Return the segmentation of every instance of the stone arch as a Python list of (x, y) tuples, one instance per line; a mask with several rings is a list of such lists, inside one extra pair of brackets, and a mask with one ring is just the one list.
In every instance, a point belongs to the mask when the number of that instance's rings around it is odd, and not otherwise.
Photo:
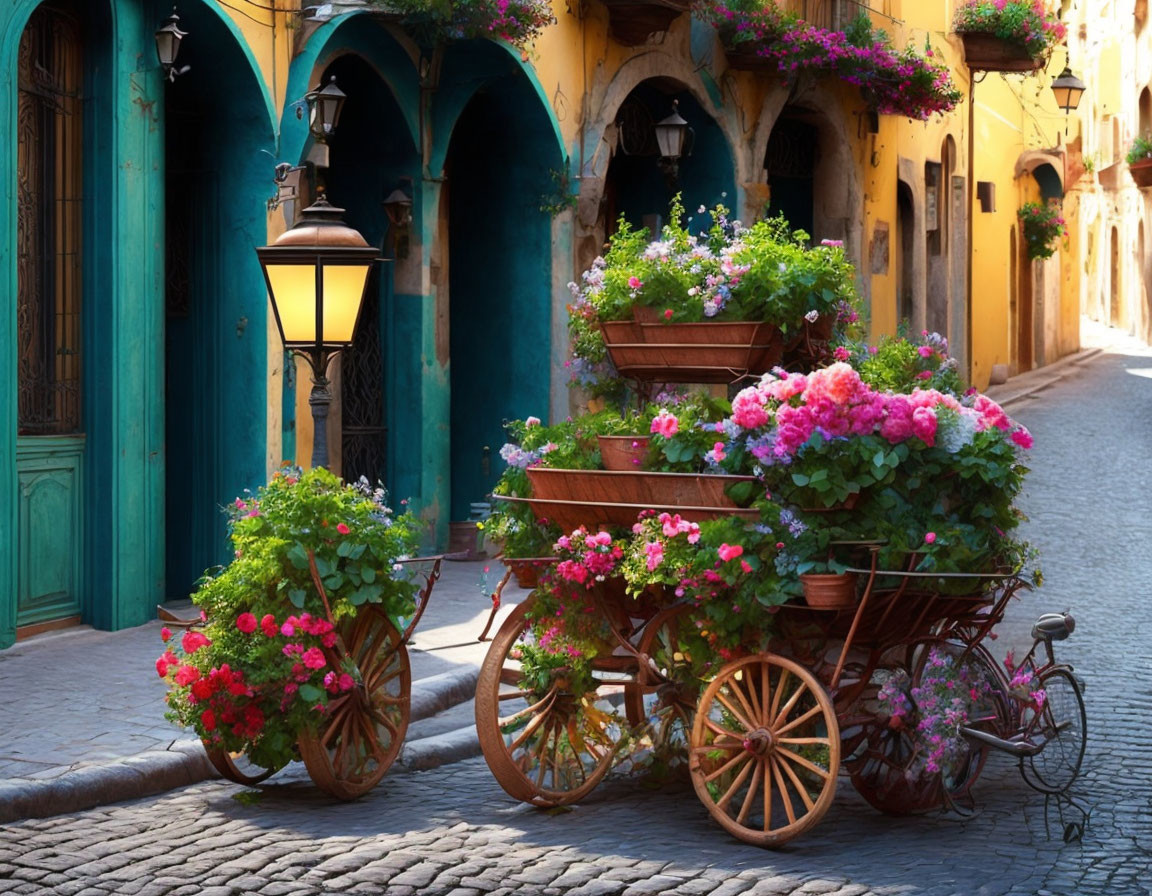
[(1041, 151), (1027, 151), (1018, 158), (1015, 168), (1015, 177), (1018, 179), (1026, 174), (1031, 174), (1038, 183), (1043, 199), (1060, 198), (1064, 195), (1064, 181), (1065, 159), (1064, 154)]

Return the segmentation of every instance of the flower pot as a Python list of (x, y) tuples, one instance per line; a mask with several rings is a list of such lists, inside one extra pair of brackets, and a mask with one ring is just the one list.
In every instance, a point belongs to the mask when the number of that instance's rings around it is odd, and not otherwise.
[(844, 609), (854, 607), (857, 601), (856, 591), (857, 577), (856, 573), (822, 574), (811, 573), (799, 575), (805, 600), (810, 607), (821, 609)]
[(644, 43), (650, 35), (667, 31), (674, 20), (687, 11), (691, 5), (689, 0), (601, 0), (608, 11), (610, 33), (617, 42), (627, 46), (634, 46)]
[(503, 562), (511, 571), (513, 576), (516, 580), (518, 587), (525, 589), (533, 589), (537, 587), (539, 579), (539, 564), (531, 560), (514, 558), (504, 558)]
[(1152, 158), (1147, 158), (1129, 165), (1130, 174), (1137, 186), (1143, 188), (1148, 187), (1152, 187)]
[(609, 471), (633, 471), (642, 469), (648, 452), (650, 441), (649, 436), (639, 435), (619, 435), (613, 436), (597, 435), (603, 468)]
[(775, 61), (764, 56), (759, 55), (757, 51), (763, 45), (761, 41), (755, 40), (735, 41), (736, 28), (733, 24), (718, 26), (718, 35), (725, 52), (729, 68), (742, 71), (778, 73), (778, 67)]
[(965, 63), (970, 69), (988, 71), (1019, 72), (1030, 72), (1038, 70), (1042, 66), (1043, 60), (1032, 57), (1021, 45), (1002, 40), (992, 33), (984, 32), (960, 32), (960, 37), (964, 47)]

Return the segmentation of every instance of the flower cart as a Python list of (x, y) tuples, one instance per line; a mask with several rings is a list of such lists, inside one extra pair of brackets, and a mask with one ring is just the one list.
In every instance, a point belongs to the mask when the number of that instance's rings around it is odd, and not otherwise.
[[(1013, 596), (1031, 584), (1023, 571), (1030, 554), (1010, 533), (1020, 517), (1012, 505), (1026, 472), (1017, 455), (1032, 438), (987, 397), (963, 392), (943, 339), (927, 332), (920, 343), (889, 339), (874, 347), (838, 345), (835, 364), (805, 374), (778, 369), (736, 394), (721, 417), (709, 419), (680, 400), (651, 414), (649, 465), (686, 458), (707, 463), (706, 473), (574, 469), (572, 446), (588, 436), (579, 422), (525, 430), (524, 488), (501, 499), (560, 530), (537, 588), (502, 624), (481, 667), (474, 710), (482, 752), (499, 785), (512, 797), (544, 808), (578, 802), (619, 764), (657, 774), (685, 771), (706, 811), (731, 835), (758, 846), (777, 847), (809, 830), (828, 812), (842, 776), (875, 808), (897, 814), (970, 809), (972, 787), (992, 749), (1017, 758), (1026, 782), (1044, 793), (1066, 795), (1083, 761), (1086, 719), (1077, 679), (1052, 655), (1052, 644), (1072, 632), (1071, 616), (1042, 616), (1031, 652), (1005, 672), (983, 646)], [(806, 601), (800, 580), (812, 572), (842, 578), (848, 590), (836, 600)], [(695, 360), (681, 368), (690, 377), (706, 366)], [(611, 265), (594, 275), (612, 288)]]
[[(199, 619), (182, 620), (161, 609), (166, 650), (157, 662), (157, 672), (169, 683), (168, 718), (197, 731), (211, 763), (223, 777), (241, 784), (256, 785), (296, 758), (303, 761), (315, 785), (336, 798), (350, 800), (363, 795), (380, 781), (400, 751), (410, 718), (411, 670), (406, 646), (440, 574), (440, 557), (412, 558), (418, 528), (410, 514), (394, 515), (383, 503), (382, 491), (345, 485), (322, 468), (305, 472), (288, 467), (255, 495), (237, 499), (232, 509), (232, 539), (237, 554), (228, 567), (209, 574), (193, 599), (202, 609)], [(177, 640), (168, 626), (185, 629)]]

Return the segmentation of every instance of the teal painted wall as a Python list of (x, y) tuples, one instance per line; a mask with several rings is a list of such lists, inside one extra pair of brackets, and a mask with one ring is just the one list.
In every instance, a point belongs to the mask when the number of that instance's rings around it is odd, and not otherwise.
[[(84, 260), (85, 425), (87, 436), (83, 607), (85, 621), (103, 629), (137, 625), (154, 616), (156, 603), (165, 598), (165, 478), (164, 125), (165, 83), (155, 59), (153, 32), (170, 6), (118, 0), (83, 5), (91, 19), (87, 49), (91, 99), (85, 111), (86, 190)], [(252, 187), (232, 194), (228, 230), (221, 235), (220, 307), (226, 328), (246, 314), (250, 326), (245, 344), (223, 347), (216, 358), (230, 383), (257, 384), (250, 404), (226, 404), (223, 389), (213, 397), (227, 426), (216, 467), (228, 491), (263, 479), (266, 362), (263, 337), (265, 296), (251, 249), (265, 238), (263, 191)], [(16, 541), (16, 471), (15, 178), (16, 64), (20, 35), (36, 3), (29, 0), (0, 11), (0, 115), (7, 138), (0, 145), (5, 201), (0, 209), (0, 274), (7, 288), (0, 291), (0, 351), (6, 375), (0, 399), (0, 535), (8, 545)], [(235, 120), (221, 168), (229, 173), (220, 188), (231, 191), (238, 183), (258, 184), (271, 165), (258, 151), (272, 144), (267, 98), (251, 73), (251, 54), (244, 50), (231, 70), (235, 77), (246, 64), (253, 100), (240, 110), (249, 121)], [(0, 647), (14, 640), (15, 551), (0, 553)], [(214, 5), (184, 3), (181, 8), (182, 21), (200, 11), (220, 19)], [(227, 72), (214, 69), (219, 57), (208, 53), (200, 66), (200, 77), (226, 77)], [(215, 40), (237, 40), (231, 26), (218, 30)]]

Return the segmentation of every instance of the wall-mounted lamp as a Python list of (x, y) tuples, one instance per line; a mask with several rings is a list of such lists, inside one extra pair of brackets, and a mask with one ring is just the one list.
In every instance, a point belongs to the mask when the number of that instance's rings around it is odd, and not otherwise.
[(693, 133), (687, 122), (678, 112), (678, 101), (674, 100), (672, 113), (654, 125), (656, 143), (660, 156), (660, 164), (673, 187), (677, 181), (679, 159), (690, 152), (689, 138)]
[(314, 139), (314, 146), (309, 158), (317, 167), (328, 168), (329, 164), (328, 141), (335, 131), (346, 97), (338, 87), (333, 76), (323, 88), (314, 88), (303, 98), (308, 108), (309, 130)]
[(371, 270), (379, 252), (340, 219), (344, 209), (332, 207), (323, 196), (305, 210), (300, 221), (272, 244), (255, 250), (263, 271), (276, 322), (286, 350), (303, 356), (311, 366), (313, 386), (309, 401), (314, 422), (312, 456), (312, 466), (328, 466), (327, 420), (331, 396), (326, 370), (331, 357), (351, 344)]
[(391, 192), (383, 201), (383, 205), (390, 223), (390, 238), (397, 258), (407, 258), (409, 249), (409, 236), (412, 213), (413, 200), (410, 194), (403, 189), (404, 182), (410, 183), (410, 179), (404, 178), (398, 187)]
[(267, 207), (270, 212), (278, 208), (281, 204), (294, 202), (300, 197), (300, 183), (302, 174), (305, 170), (305, 166), (293, 166), (285, 162), (276, 165), (274, 171), (274, 181), (277, 186), (277, 194), (267, 201)]
[(191, 69), (187, 64), (178, 70), (175, 65), (181, 41), (188, 34), (179, 28), (179, 18), (174, 7), (172, 13), (157, 30), (154, 35), (158, 59), (163, 69), (165, 78), (170, 82), (174, 81), (177, 76), (186, 73)]

